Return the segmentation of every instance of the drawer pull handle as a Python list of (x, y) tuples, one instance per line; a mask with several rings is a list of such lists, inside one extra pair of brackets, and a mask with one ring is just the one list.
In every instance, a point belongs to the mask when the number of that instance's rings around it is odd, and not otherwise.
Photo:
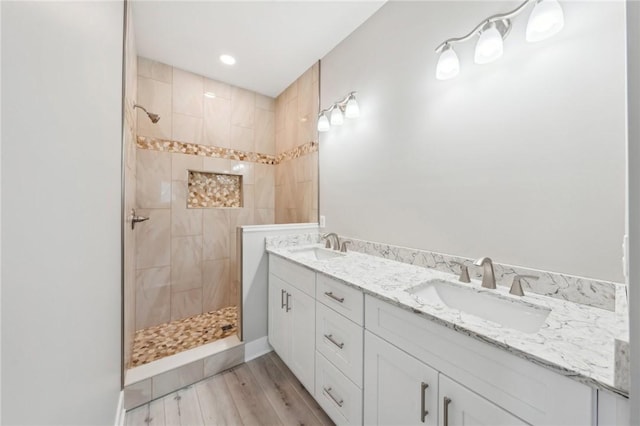
[(425, 417), (430, 413), (425, 408), (426, 403), (425, 399), (426, 389), (427, 389), (429, 385), (427, 383), (423, 382), (421, 384), (421, 422), (425, 424)]
[(289, 312), (291, 309), (290, 302), (290, 298), (291, 294), (287, 292), (286, 295), (286, 312)]
[(340, 349), (343, 349), (344, 345), (344, 343), (339, 343), (335, 340), (331, 334), (328, 335), (326, 334), (325, 333), (324, 337)]
[(342, 303), (344, 302), (344, 298), (341, 298), (334, 295), (333, 292), (325, 292), (324, 294), (328, 297), (340, 303)]
[(449, 405), (452, 401), (451, 399), (445, 396), (443, 399), (443, 420), (444, 426), (448, 426)]
[(326, 394), (340, 407), (342, 407), (344, 402), (342, 399), (338, 399), (331, 393), (332, 389), (331, 387), (327, 388), (323, 388), (323, 389)]
[(285, 297), (286, 291), (283, 289), (281, 289), (281, 308), (284, 308), (286, 304), (285, 303)]

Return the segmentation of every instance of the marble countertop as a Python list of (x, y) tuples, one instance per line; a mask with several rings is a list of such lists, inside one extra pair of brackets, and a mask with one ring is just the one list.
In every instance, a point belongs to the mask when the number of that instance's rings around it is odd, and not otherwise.
[[(457, 276), (447, 273), (355, 252), (349, 252), (346, 256), (323, 260), (316, 260), (299, 252), (301, 245), (281, 247), (267, 245), (267, 251), (340, 281), (349, 286), (357, 288), (367, 294), (393, 304), (456, 331), (490, 344), (558, 373), (596, 388), (610, 391), (626, 397), (628, 391), (616, 387), (614, 382), (615, 370), (614, 340), (628, 335), (628, 323), (626, 319), (626, 293), (623, 288), (617, 289), (615, 312), (529, 293), (523, 297), (513, 296), (508, 293), (508, 288), (499, 287), (495, 290), (482, 289), (479, 281), (474, 280), (469, 284), (457, 283)], [(505, 327), (493, 322), (450, 308), (439, 302), (421, 298), (405, 290), (435, 279), (445, 280), (454, 285), (471, 286), (473, 291), (497, 293), (500, 298), (517, 303), (524, 303), (551, 310), (543, 326), (537, 332), (529, 333)], [(324, 247), (315, 243), (305, 247)]]

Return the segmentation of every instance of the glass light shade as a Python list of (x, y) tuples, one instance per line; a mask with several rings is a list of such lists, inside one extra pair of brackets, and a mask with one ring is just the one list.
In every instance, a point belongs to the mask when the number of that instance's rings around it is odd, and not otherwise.
[(476, 45), (474, 61), (478, 64), (484, 64), (492, 62), (502, 56), (503, 52), (503, 39), (500, 33), (496, 28), (494, 24), (492, 26), (482, 32)]
[(436, 78), (439, 80), (446, 80), (454, 77), (458, 75), (459, 71), (459, 60), (454, 50), (450, 47), (446, 47), (442, 52), (439, 57), (436, 69)]
[(332, 108), (330, 121), (331, 125), (335, 126), (339, 126), (343, 124), (344, 122), (344, 117), (340, 108), (336, 106), (337, 107)]
[(355, 118), (359, 117), (360, 112), (359, 110), (359, 106), (354, 96), (351, 96), (349, 100), (347, 101), (345, 111), (345, 117), (350, 118)]
[(317, 130), (320, 132), (326, 132), (330, 130), (330, 124), (325, 114), (323, 114), (319, 117), (317, 125)]
[(564, 17), (562, 8), (557, 0), (540, 0), (535, 6), (529, 18), (526, 30), (526, 40), (529, 42), (535, 42), (543, 40), (556, 34), (564, 27)]

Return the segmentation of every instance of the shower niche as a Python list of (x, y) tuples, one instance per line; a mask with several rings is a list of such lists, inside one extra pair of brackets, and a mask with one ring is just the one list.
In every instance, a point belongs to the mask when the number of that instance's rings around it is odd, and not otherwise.
[(188, 189), (187, 208), (236, 208), (243, 207), (242, 186), (242, 175), (198, 171), (188, 170)]

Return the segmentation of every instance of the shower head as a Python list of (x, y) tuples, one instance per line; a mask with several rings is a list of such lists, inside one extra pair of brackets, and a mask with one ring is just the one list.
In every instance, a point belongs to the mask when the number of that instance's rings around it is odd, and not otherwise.
[(156, 123), (160, 120), (160, 116), (158, 114), (147, 112), (147, 114), (152, 123)]
[(137, 108), (139, 108), (143, 110), (147, 115), (151, 121), (151, 122), (155, 124), (156, 123), (160, 120), (160, 116), (157, 114), (150, 112), (149, 112), (143, 107), (139, 105), (135, 104), (134, 105), (134, 109)]

